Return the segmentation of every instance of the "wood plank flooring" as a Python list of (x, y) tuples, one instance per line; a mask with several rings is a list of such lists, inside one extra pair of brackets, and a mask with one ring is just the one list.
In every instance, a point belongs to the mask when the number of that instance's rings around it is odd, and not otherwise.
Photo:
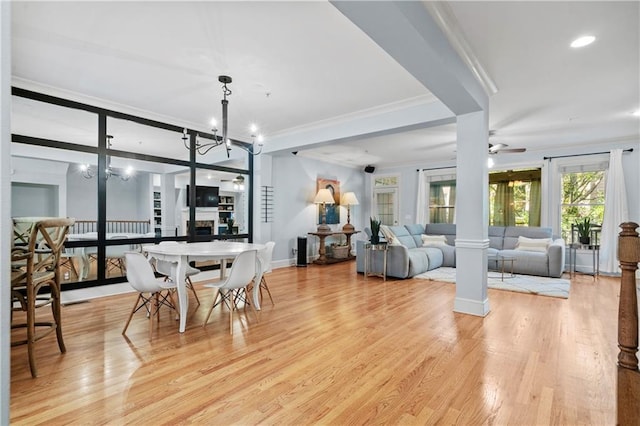
[(120, 333), (136, 296), (132, 294), (107, 297), (63, 307), (66, 354), (58, 353), (54, 335), (41, 340), (37, 345), (38, 379), (30, 378), (25, 346), (12, 348), (11, 424), (296, 424), (465, 424), (591, 424), (608, 425), (616, 423), (617, 347), (617, 313), (619, 280), (579, 276), (573, 279), (569, 299), (543, 297), (489, 289), (491, 313), (485, 318), (452, 313), (455, 285), (414, 279), (384, 281), (356, 274), (354, 262), (323, 266), (277, 269), (267, 278), (276, 303), (273, 307), (266, 298), (259, 324), (249, 310), (235, 317), (233, 336), (228, 331), (228, 310), (216, 308), (207, 327), (201, 326), (211, 301), (211, 289), (196, 285), (203, 305), (196, 309), (192, 294), (186, 333), (177, 333), (178, 322), (166, 312), (150, 341), (145, 314), (135, 315), (125, 338)]

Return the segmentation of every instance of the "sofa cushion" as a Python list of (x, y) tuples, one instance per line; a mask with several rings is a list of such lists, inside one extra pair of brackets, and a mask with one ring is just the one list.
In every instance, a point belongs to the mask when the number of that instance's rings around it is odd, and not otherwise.
[(432, 235), (422, 234), (421, 237), (421, 241), (423, 246), (434, 245), (446, 245), (446, 236), (442, 235)]
[(456, 267), (456, 259), (455, 254), (456, 252), (455, 247), (448, 245), (440, 245), (436, 246), (439, 251), (440, 250), (443, 256), (442, 266), (449, 267)]
[(537, 227), (530, 227), (508, 226), (505, 230), (503, 246), (502, 248), (506, 250), (514, 250), (517, 244), (519, 235), (529, 238), (552, 238), (552, 233), (551, 228)]
[(456, 230), (456, 224), (435, 223), (433, 224), (426, 224), (424, 233), (430, 235), (445, 235), (447, 239), (447, 244), (451, 246), (455, 246)]
[(415, 235), (420, 235), (425, 233), (425, 226), (424, 226), (420, 224), (408, 224), (410, 225), (405, 225), (405, 227), (410, 234)]
[(552, 238), (529, 238), (522, 236), (518, 237), (518, 242), (514, 250), (538, 252), (547, 253), (548, 247), (552, 242)]
[(409, 233), (414, 239), (414, 241), (417, 247), (419, 247), (423, 245), (421, 237), (421, 235), (425, 233), (425, 228), (423, 225), (419, 224), (408, 224), (410, 225), (405, 225), (405, 227)]
[[(548, 256), (547, 253), (512, 250), (503, 250), (498, 253), (504, 256), (512, 257), (515, 259), (514, 264), (514, 270), (516, 273), (523, 274), (545, 276), (549, 276)], [(511, 269), (509, 264), (505, 265), (505, 270)]]
[(501, 226), (488, 226), (488, 235), (490, 242), (490, 247), (499, 250), (503, 249), (503, 242), (505, 227)]
[(410, 249), (416, 248), (417, 245), (413, 237), (404, 226), (390, 226), (389, 229), (395, 236), (400, 243), (401, 244)]
[(441, 250), (431, 247), (421, 247), (409, 250), (408, 251), (410, 260), (409, 265), (409, 276), (411, 277), (416, 275), (442, 266), (443, 262), (443, 255)]

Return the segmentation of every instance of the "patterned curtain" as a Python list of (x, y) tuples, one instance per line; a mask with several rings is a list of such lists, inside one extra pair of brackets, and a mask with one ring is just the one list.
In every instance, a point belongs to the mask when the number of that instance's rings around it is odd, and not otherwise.
[(529, 205), (529, 219), (528, 226), (540, 226), (541, 220), (541, 180), (532, 180), (530, 184)]
[(515, 215), (513, 207), (513, 202), (514, 198), (513, 193), (513, 187), (509, 185), (509, 182), (499, 182), (497, 184), (496, 195), (494, 201), (494, 226), (515, 226)]

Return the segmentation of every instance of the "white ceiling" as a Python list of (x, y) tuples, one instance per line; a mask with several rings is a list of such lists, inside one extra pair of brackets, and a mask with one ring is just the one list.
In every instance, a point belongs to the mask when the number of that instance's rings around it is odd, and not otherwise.
[[(233, 77), (229, 107), (230, 137), (249, 140), (248, 123), (257, 122), (267, 141), (333, 121), (343, 121), (375, 111), (435, 100), (428, 90), (328, 2), (51, 2), (16, 2), (12, 3), (13, 67), (14, 85), (51, 93), (208, 132), (208, 122), (214, 114), (220, 120), (221, 87), (216, 78), (223, 73)], [(490, 100), (490, 128), (497, 131), (492, 141), (535, 150), (640, 138), (640, 120), (630, 114), (640, 108), (640, 11), (638, 2), (447, 2), (454, 18), (451, 27), (457, 29), (499, 90)], [(371, 138), (362, 138), (306, 149), (301, 139), (295, 149), (299, 154), (356, 167), (372, 164), (381, 167), (451, 159), (455, 154), (455, 124)], [(143, 134), (129, 138), (138, 142), (137, 148), (156, 155), (185, 157), (181, 141), (148, 143)], [(36, 112), (14, 119), (12, 131), (18, 133), (56, 123), (33, 122)], [(570, 41), (586, 32), (598, 37), (593, 45), (577, 50), (569, 48)]]

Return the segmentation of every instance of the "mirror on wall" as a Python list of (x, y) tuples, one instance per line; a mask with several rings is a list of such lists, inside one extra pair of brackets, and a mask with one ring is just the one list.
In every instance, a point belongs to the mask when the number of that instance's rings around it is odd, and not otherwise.
[(204, 169), (196, 170), (196, 189), (191, 188), (189, 173), (180, 174), (175, 177), (176, 189), (181, 207), (181, 227), (186, 230), (189, 226), (190, 210), (192, 195), (195, 209), (195, 232), (197, 236), (214, 235), (224, 238), (248, 233), (248, 204), (249, 178), (246, 174)]
[(88, 146), (98, 146), (98, 115), (94, 113), (16, 96), (12, 96), (11, 115), (11, 133), (14, 134)]

